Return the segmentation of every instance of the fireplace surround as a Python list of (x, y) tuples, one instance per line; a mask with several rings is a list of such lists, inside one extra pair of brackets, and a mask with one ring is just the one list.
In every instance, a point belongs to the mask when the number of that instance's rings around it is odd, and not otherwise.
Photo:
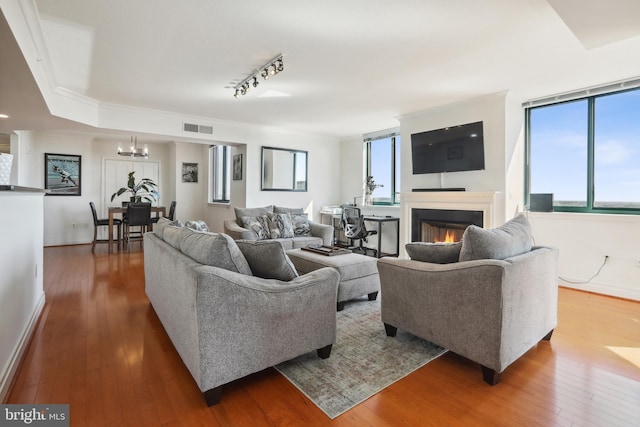
[[(402, 192), (401, 197), (401, 249), (408, 242), (416, 241), (412, 238), (413, 221), (412, 210), (472, 211), (480, 214), (480, 221), (474, 220), (468, 222), (486, 228), (496, 228), (504, 222), (504, 214), (502, 206), (502, 193), (498, 192), (452, 191), (430, 191), (426, 192)], [(406, 252), (402, 251), (403, 256), (406, 257)]]

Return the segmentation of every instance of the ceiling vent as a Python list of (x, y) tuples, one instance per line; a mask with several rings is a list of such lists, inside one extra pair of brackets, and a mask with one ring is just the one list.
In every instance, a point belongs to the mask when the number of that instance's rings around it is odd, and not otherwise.
[(184, 123), (183, 125), (183, 129), (185, 132), (189, 132), (205, 134), (212, 135), (213, 133), (213, 127), (211, 126), (194, 124), (188, 123)]

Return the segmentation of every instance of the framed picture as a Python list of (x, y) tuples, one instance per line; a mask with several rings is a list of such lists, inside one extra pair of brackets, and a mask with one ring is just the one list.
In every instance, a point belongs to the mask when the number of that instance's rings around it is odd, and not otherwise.
[(198, 163), (182, 163), (182, 183), (198, 183)]
[(237, 154), (233, 156), (233, 180), (242, 180), (242, 154)]
[(45, 153), (45, 159), (44, 163), (45, 167), (45, 178), (44, 189), (49, 190), (48, 195), (57, 196), (81, 196), (81, 156), (77, 155), (59, 154)]

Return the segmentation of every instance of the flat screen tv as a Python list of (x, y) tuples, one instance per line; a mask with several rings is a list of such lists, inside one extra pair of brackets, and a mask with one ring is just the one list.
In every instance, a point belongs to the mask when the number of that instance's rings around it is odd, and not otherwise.
[(483, 121), (413, 134), (411, 136), (413, 175), (420, 174), (480, 170), (485, 170), (483, 134)]

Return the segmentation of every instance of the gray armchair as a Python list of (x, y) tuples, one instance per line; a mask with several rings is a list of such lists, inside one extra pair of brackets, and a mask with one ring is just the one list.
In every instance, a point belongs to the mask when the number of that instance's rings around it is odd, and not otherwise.
[[(378, 262), (381, 286), (381, 317), (388, 336), (395, 336), (398, 328), (448, 349), (481, 365), (484, 380), (491, 385), (497, 384), (503, 371), (511, 364), (541, 340), (549, 340), (557, 322), (557, 250), (549, 247), (528, 247), (524, 253), (500, 259), (476, 259), (454, 262), (458, 252), (464, 258), (469, 248), (460, 249), (467, 239), (471, 242), (473, 236), (466, 232), (462, 244), (427, 247), (429, 252), (447, 252), (444, 261), (441, 254), (433, 256), (439, 263), (428, 262), (429, 254), (414, 255), (414, 259), (381, 258)], [(502, 241), (499, 250), (505, 247)]]

